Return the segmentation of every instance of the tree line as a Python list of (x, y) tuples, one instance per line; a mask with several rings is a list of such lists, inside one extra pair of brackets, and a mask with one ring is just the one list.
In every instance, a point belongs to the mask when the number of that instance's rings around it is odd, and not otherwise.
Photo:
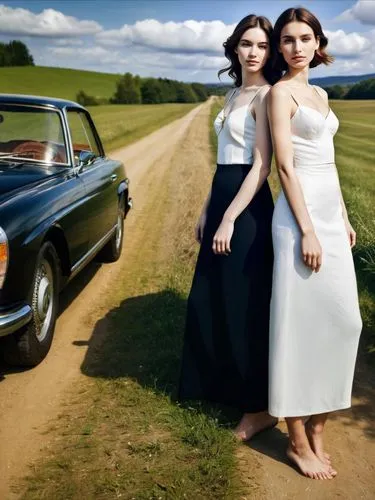
[[(362, 81), (356, 84), (346, 85), (338, 85), (338, 84), (326, 87), (325, 88), (328, 94), (329, 99), (375, 99), (375, 78), (370, 78)], [(206, 86), (208, 95), (225, 95), (233, 86), (228, 84), (224, 85), (216, 84), (210, 84)]]
[[(128, 72), (121, 76), (117, 82), (115, 92), (109, 100), (110, 103), (117, 104), (149, 104), (172, 103), (191, 103), (205, 101), (208, 96), (207, 90), (204, 84), (196, 83), (186, 83), (164, 78), (142, 78), (136, 74), (135, 76)], [(80, 90), (75, 99), (81, 104), (85, 106), (99, 104), (103, 104), (103, 99), (98, 99), (85, 93), (83, 90)]]
[(330, 99), (375, 99), (375, 78), (364, 80), (356, 84), (349, 86), (335, 85), (325, 88), (327, 92)]
[(28, 47), (22, 42), (18, 40), (13, 40), (8, 43), (0, 43), (0, 67), (23, 66), (34, 65), (34, 61), (32, 56), (29, 51)]

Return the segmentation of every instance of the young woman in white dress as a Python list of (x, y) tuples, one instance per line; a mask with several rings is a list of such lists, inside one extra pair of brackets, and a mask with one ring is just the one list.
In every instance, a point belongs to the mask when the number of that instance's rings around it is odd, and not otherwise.
[(274, 26), (274, 41), (278, 51), (276, 67), (286, 71), (282, 78), (271, 90), (268, 97), (268, 112), (276, 164), (283, 190), (276, 203), (273, 217), (272, 232), (275, 257), (270, 317), (270, 392), (269, 413), (276, 417), (286, 417), (289, 434), (288, 456), (307, 477), (319, 479), (330, 479), (336, 475), (328, 455), (324, 452), (322, 434), (329, 412), (349, 407), (357, 349), (362, 324), (359, 310), (356, 280), (351, 248), (355, 245), (356, 235), (350, 223), (341, 193), (335, 162), (333, 137), (338, 128), (338, 119), (330, 108), (326, 92), (320, 88), (309, 84), (309, 67), (331, 63), (332, 59), (325, 51), (328, 41), (317, 18), (305, 8), (291, 8), (282, 13)]

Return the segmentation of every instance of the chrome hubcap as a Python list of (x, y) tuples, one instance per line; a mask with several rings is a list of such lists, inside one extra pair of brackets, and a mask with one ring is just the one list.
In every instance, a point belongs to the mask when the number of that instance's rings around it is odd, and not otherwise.
[(41, 320), (44, 320), (47, 314), (49, 308), (51, 297), (50, 288), (50, 284), (47, 277), (45, 275), (41, 280), (39, 284), (38, 299), (37, 308), (38, 306), (38, 315)]
[(42, 342), (46, 336), (51, 322), (53, 307), (53, 274), (52, 269), (49, 263), (46, 259), (43, 259), (38, 269), (37, 276), (36, 287), (34, 291), (34, 299), (33, 304), (34, 314), (34, 318), (36, 325), (36, 335), (39, 341)]

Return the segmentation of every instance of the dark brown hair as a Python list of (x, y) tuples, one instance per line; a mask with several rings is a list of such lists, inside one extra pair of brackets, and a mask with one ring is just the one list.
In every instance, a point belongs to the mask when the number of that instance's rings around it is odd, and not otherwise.
[(231, 64), (218, 72), (219, 79), (222, 73), (228, 72), (229, 76), (233, 79), (236, 87), (240, 87), (242, 84), (242, 69), (236, 52), (235, 51), (244, 33), (251, 28), (259, 27), (266, 33), (270, 46), (270, 56), (262, 70), (264, 76), (270, 84), (274, 84), (281, 76), (281, 72), (272, 68), (272, 51), (274, 50), (271, 43), (273, 30), (272, 25), (266, 17), (250, 14), (242, 19), (235, 28), (234, 31), (223, 44), (225, 51), (225, 55)]
[(280, 39), (282, 30), (288, 23), (297, 21), (306, 23), (314, 31), (315, 38), (319, 38), (319, 47), (316, 51), (314, 57), (308, 66), (312, 68), (324, 63), (323, 64), (327, 65), (333, 62), (334, 58), (328, 54), (327, 55), (326, 48), (328, 43), (328, 39), (324, 34), (320, 23), (316, 16), (306, 9), (302, 7), (297, 8), (290, 8), (284, 11), (279, 17), (275, 23), (272, 38), (273, 39), (274, 51), (273, 67), (276, 71), (279, 70), (283, 71), (287, 69), (288, 66), (283, 56), (278, 50), (280, 43)]

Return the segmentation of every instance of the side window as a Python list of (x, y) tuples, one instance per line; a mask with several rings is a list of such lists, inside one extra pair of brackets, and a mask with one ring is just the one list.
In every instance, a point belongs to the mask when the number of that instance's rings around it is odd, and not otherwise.
[(75, 164), (78, 164), (79, 160), (79, 155), (82, 150), (86, 150), (94, 152), (98, 156), (100, 156), (100, 148), (96, 141), (94, 133), (85, 113), (84, 112), (68, 111), (67, 116), (72, 140)]

